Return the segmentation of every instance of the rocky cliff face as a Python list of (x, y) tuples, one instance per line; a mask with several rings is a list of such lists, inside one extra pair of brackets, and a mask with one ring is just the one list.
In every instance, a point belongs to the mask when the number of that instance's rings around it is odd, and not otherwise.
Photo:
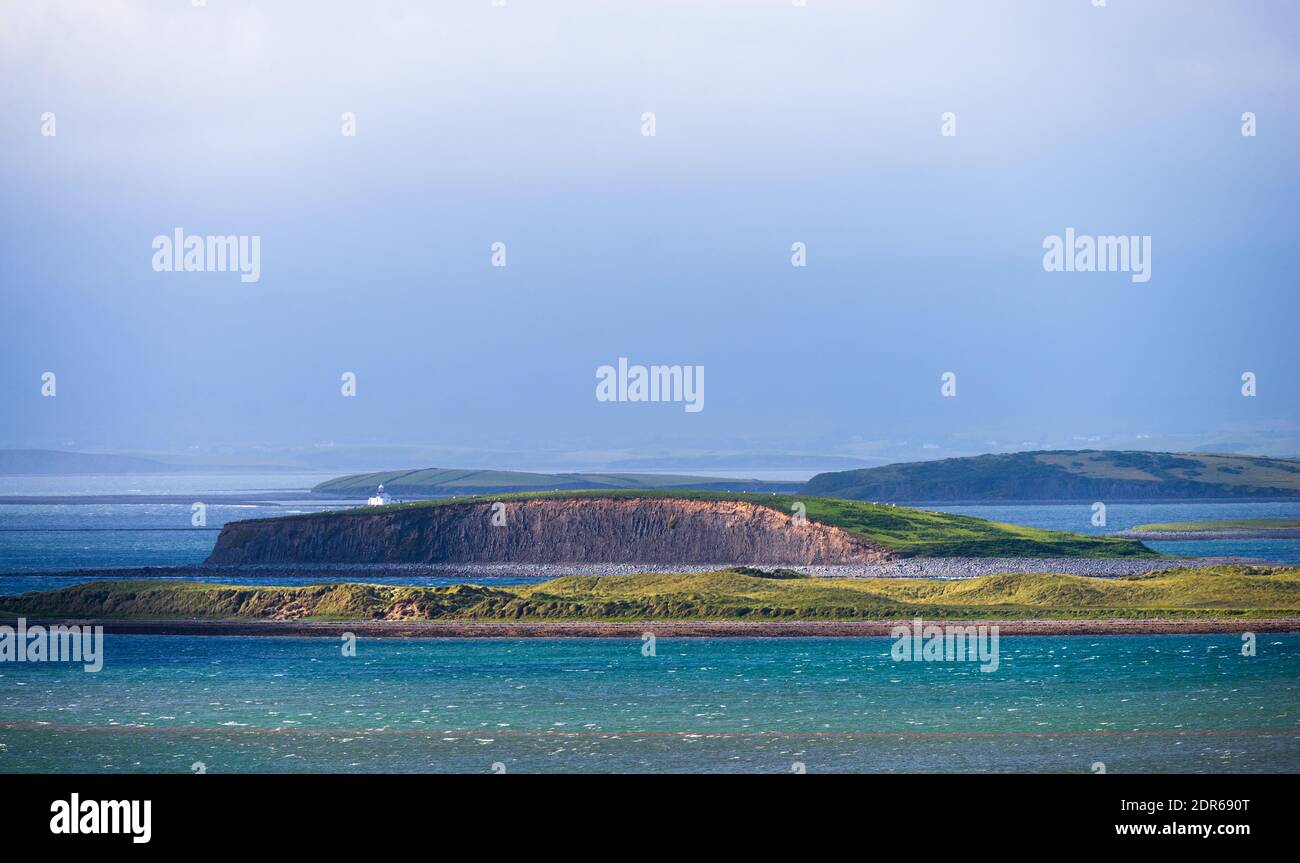
[(224, 526), (208, 564), (336, 563), (540, 563), (821, 564), (876, 562), (892, 557), (891, 553), (842, 529), (811, 522), (798, 524), (788, 514), (749, 502), (658, 499), (586, 499), (508, 501), (495, 505), (504, 526), (494, 525), (494, 503), (480, 502), (236, 522)]

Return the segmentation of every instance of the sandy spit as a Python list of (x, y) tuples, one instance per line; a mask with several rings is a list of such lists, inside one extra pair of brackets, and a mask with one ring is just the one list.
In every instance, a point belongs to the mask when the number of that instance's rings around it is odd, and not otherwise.
[(1124, 531), (1113, 535), (1118, 537), (1154, 541), (1190, 541), (1213, 540), (1254, 539), (1277, 539), (1300, 538), (1300, 529), (1284, 528), (1286, 529), (1237, 529), (1215, 530), (1179, 531)]

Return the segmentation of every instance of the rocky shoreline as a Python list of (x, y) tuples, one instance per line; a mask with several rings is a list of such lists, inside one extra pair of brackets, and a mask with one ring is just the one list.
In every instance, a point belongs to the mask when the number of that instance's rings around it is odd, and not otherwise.
[(908, 558), (870, 565), (804, 566), (790, 567), (810, 575), (831, 578), (904, 578), (927, 579), (967, 579), (1002, 573), (1020, 573), (1047, 572), (1107, 578), (1130, 576), (1173, 569), (1207, 567), (1228, 564), (1265, 564), (1269, 562), (1254, 559), (1223, 557), (1176, 559), (1068, 558), (955, 558)]
[[(36, 573), (0, 573), (0, 577), (39, 577), (88, 579), (169, 579), (230, 577), (308, 577), (328, 581), (364, 581), (369, 578), (459, 577), (468, 580), (488, 580), (496, 578), (554, 578), (569, 575), (624, 575), (647, 572), (686, 574), (730, 569), (743, 564), (729, 563), (704, 564), (620, 563), (478, 563), (422, 564), (299, 564), (217, 565), (91, 569)], [(964, 579), (1009, 572), (1050, 572), (1108, 578), (1136, 575), (1172, 569), (1235, 564), (1271, 565), (1269, 561), (1232, 557), (1128, 559), (1124, 558), (903, 558), (876, 563), (779, 566), (816, 577), (849, 578)], [(754, 564), (763, 569), (779, 568), (769, 564)]]

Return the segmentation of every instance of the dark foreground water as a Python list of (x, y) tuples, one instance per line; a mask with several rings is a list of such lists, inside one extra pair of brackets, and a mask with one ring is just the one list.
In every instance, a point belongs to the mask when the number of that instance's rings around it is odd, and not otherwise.
[(1003, 637), (998, 671), (985, 674), (969, 663), (897, 663), (890, 659), (890, 639), (660, 639), (654, 656), (642, 656), (640, 639), (361, 640), (355, 658), (345, 658), (334, 640), (293, 638), (108, 636), (102, 672), (51, 664), (0, 664), (0, 771), (130, 771), (191, 772), (286, 771), (697, 771), (815, 772), (1040, 771), (1089, 773), (1099, 761), (1107, 772), (1300, 771), (1300, 635), (1259, 635), (1256, 657), (1242, 657), (1240, 636)]

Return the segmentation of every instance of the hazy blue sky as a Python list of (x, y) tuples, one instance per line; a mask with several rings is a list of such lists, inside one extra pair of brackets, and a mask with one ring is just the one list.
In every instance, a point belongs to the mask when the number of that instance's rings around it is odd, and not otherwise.
[[(1281, 455), (1300, 452), (1300, 279), (1296, 267), (1300, 12), (1294, 2), (1027, 0), (1023, 2), (578, 2), (332, 3), (330, 2), (8, 2), (0, 7), (0, 280), (0, 445), (148, 451), (401, 443), (449, 453), (440, 463), (560, 461), (712, 452), (819, 453), (894, 459), (1037, 447), (1185, 448), (1227, 442)], [(191, 233), (260, 235), (261, 281), (246, 285), (233, 273), (154, 273), (151, 239), (180, 227)], [(706, 406), (597, 402), (595, 369), (618, 359), (706, 367)], [(1065, 231), (1152, 236), (1151, 281), (1135, 285), (1126, 273), (1045, 273), (1042, 240)], [(508, 243), (508, 267), (489, 266), (492, 242)], [(958, 396), (940, 397), (942, 372), (958, 374)], [(808, 267), (790, 266), (792, 242), (807, 243)], [(357, 373), (358, 397), (340, 396), (342, 372)], [(1242, 398), (1240, 375), (1256, 372), (1259, 396)], [(41, 397), (44, 371), (57, 373), (57, 397)], [(957, 136), (940, 135), (942, 113), (956, 113)], [(356, 114), (356, 137), (341, 135), (341, 113)], [(1257, 114), (1257, 136), (1240, 134), (1245, 111)], [(641, 115), (656, 113), (656, 136), (643, 137)], [(55, 114), (57, 136), (41, 135), (44, 112)]]

